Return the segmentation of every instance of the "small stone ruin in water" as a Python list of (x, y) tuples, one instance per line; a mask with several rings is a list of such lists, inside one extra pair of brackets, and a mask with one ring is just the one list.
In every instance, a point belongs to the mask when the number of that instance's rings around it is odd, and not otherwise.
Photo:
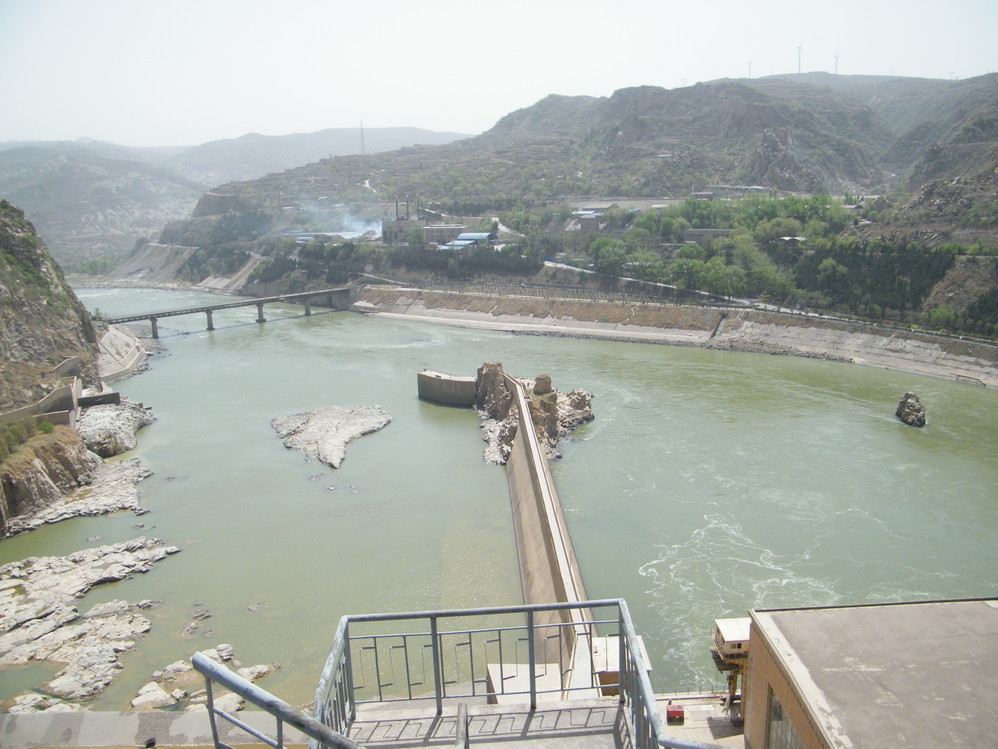
[[(568, 433), (580, 425), (593, 420), (590, 395), (580, 388), (563, 394), (553, 389), (550, 375), (543, 374), (531, 379), (521, 379), (530, 391), (529, 407), (532, 421), (542, 447), (548, 460), (559, 458), (558, 446)], [(512, 393), (506, 387), (502, 364), (498, 362), (486, 362), (477, 370), (475, 407), (483, 419), (483, 437), (487, 444), (484, 459), (489, 463), (506, 464), (518, 425)]]

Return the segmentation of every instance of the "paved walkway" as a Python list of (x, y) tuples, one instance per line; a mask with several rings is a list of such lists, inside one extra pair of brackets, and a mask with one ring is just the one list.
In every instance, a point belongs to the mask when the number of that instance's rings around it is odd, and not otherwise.
[[(617, 702), (612, 699), (573, 702), (570, 706), (563, 703), (545, 705), (532, 712), (527, 709), (504, 705), (469, 705), (469, 737), (472, 748), (504, 746), (508, 749), (584, 749), (617, 749), (623, 745), (616, 739), (617, 727), (623, 718)], [(393, 747), (444, 746), (453, 745), (456, 723), (453, 709), (439, 719), (432, 710), (419, 714), (371, 710), (360, 714), (351, 731), (350, 738), (362, 745), (374, 749)]]
[[(55, 749), (89, 747), (109, 749), (144, 747), (152, 740), (157, 748), (213, 746), (207, 713), (158, 711), (113, 713), (84, 711), (67, 713), (0, 714), (0, 749)], [(543, 704), (532, 713), (524, 706), (498, 705), (469, 705), (469, 732), (472, 748), (539, 749), (619, 749), (624, 746), (619, 736), (624, 715), (614, 697), (593, 700)], [(437, 717), (432, 710), (390, 710), (385, 707), (363, 709), (354, 725), (349, 738), (370, 749), (429, 747), (449, 747), (454, 741), (456, 708), (447, 705), (444, 716)], [(742, 729), (733, 726), (717, 697), (673, 697), (674, 702), (682, 701), (686, 711), (685, 722), (667, 726), (673, 737), (743, 749)], [(261, 711), (240, 711), (237, 717), (272, 738), (276, 735), (276, 719)], [(231, 746), (261, 746), (251, 736), (227, 723), (219, 723), (220, 739)], [(307, 745), (307, 738), (285, 725), (284, 743), (296, 747)], [(664, 696), (659, 703), (664, 715)]]

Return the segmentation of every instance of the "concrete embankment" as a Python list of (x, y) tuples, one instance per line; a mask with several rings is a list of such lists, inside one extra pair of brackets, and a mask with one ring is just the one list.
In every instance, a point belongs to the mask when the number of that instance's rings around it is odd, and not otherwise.
[(147, 352), (139, 339), (127, 332), (115, 326), (110, 326), (99, 342), (98, 369), (103, 382), (108, 384), (129, 376), (145, 363)]
[(668, 344), (818, 358), (855, 363), (951, 379), (998, 388), (998, 346), (955, 338), (805, 315), (783, 314), (752, 309), (547, 299), (366, 286), (358, 290), (354, 310), (389, 317), (417, 318), (433, 323), (510, 332)]

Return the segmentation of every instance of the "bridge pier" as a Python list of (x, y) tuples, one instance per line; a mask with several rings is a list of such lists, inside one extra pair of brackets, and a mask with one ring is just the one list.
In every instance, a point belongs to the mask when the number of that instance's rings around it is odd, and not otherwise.
[(307, 298), (304, 302), (304, 316), (311, 316), (311, 306), (310, 302)]
[(158, 331), (158, 318), (154, 316), (150, 316), (151, 332), (151, 336), (154, 340), (159, 338)]
[(212, 310), (206, 310), (207, 324), (207, 330), (212, 331), (215, 329), (213, 323), (213, 314)]
[(266, 322), (266, 318), (264, 316), (264, 303), (256, 303), (258, 311), (258, 316), (256, 322), (258, 323), (262, 323)]

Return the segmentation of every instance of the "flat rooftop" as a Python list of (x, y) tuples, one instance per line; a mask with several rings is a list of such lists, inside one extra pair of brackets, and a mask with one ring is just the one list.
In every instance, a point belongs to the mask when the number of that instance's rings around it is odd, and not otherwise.
[(802, 699), (806, 701), (835, 747), (900, 746), (908, 748), (992, 745), (998, 735), (998, 599), (868, 605), (847, 607), (753, 611), (753, 626), (769, 641), (784, 664)]

